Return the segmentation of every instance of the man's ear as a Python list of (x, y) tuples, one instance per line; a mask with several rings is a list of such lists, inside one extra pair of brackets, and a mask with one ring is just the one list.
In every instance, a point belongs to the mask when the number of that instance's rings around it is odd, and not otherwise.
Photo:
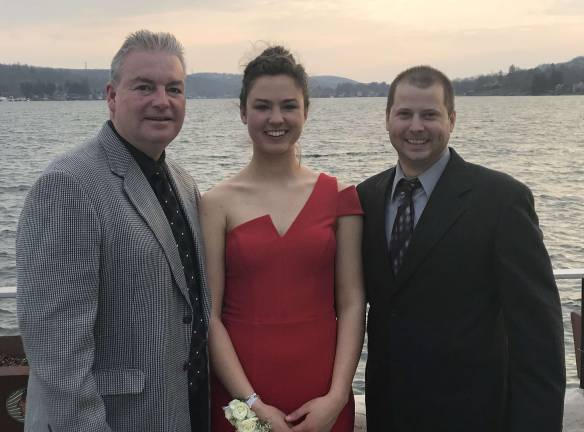
[(111, 113), (115, 113), (115, 104), (116, 90), (114, 85), (112, 82), (108, 82), (106, 86), (106, 97), (108, 106)]
[(247, 124), (247, 120), (246, 111), (245, 107), (241, 107), (243, 108), (240, 108), (240, 117), (243, 124)]
[(450, 127), (450, 132), (452, 132), (454, 128), (456, 120), (456, 111), (454, 111), (449, 115)]

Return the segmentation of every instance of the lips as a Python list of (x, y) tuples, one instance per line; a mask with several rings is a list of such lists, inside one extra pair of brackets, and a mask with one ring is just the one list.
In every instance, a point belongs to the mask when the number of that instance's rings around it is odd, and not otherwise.
[(405, 141), (413, 145), (422, 145), (428, 141), (428, 139), (424, 138), (406, 138)]
[(151, 121), (157, 121), (161, 122), (168, 121), (172, 121), (172, 117), (164, 116), (148, 116), (144, 119)]
[(277, 130), (270, 130), (264, 131), (264, 135), (265, 134), (271, 137), (276, 137), (274, 138), (280, 137), (284, 135), (288, 132), (287, 130), (279, 129)]

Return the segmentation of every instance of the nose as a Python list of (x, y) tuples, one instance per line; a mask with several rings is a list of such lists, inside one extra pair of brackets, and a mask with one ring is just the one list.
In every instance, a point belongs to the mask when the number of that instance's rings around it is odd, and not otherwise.
[(151, 94), (153, 98), (152, 105), (158, 108), (163, 109), (167, 108), (169, 105), (169, 100), (167, 92), (165, 87), (157, 87), (155, 91)]
[(270, 123), (279, 124), (283, 122), (283, 116), (281, 111), (280, 108), (276, 107), (271, 110), (269, 121)]
[(410, 127), (411, 131), (421, 131), (424, 129), (424, 125), (422, 120), (418, 114), (416, 114), (412, 116)]

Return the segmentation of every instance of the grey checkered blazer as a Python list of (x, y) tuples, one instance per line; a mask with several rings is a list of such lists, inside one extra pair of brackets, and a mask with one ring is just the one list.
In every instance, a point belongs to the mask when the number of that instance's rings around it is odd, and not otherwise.
[[(30, 372), (25, 430), (61, 432), (100, 431), (168, 431), (190, 432), (186, 370), (182, 368), (189, 355), (190, 325), (183, 324), (183, 317), (192, 313), (184, 273), (171, 229), (150, 185), (130, 153), (106, 123), (96, 137), (53, 162), (33, 186), (26, 198), (17, 233), (17, 270), (18, 284), (17, 307), (20, 329), (30, 366)], [(193, 233), (201, 274), (205, 323), (208, 323), (210, 302), (207, 289), (197, 208), (199, 193), (193, 179), (171, 161), (167, 161), (172, 180)]]

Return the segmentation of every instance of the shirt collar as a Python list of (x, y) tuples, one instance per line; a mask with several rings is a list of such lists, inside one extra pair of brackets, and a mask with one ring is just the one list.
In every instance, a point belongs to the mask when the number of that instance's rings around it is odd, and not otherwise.
[(163, 168), (165, 164), (165, 152), (162, 153), (158, 161), (155, 161), (140, 150), (135, 147), (119, 134), (115, 128), (112, 121), (108, 119), (108, 124), (109, 126), (119, 139), (129, 151), (143, 172), (145, 176), (149, 179)]
[[(450, 152), (447, 146), (439, 159), (430, 167), (417, 177), (421, 183), (423, 191), (426, 193), (428, 199), (447, 165), (450, 158)], [(396, 166), (395, 175), (392, 187), (391, 196), (393, 201), (396, 197), (394, 195), (397, 184), (402, 178), (407, 178), (402, 169), (399, 160)]]

